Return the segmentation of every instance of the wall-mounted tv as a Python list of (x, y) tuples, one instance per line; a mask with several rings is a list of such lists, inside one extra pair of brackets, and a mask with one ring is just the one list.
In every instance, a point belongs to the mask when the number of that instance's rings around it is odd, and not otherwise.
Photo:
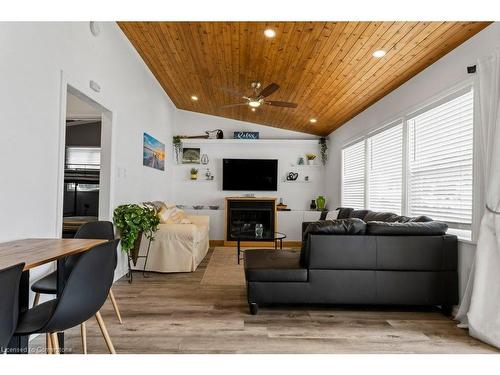
[(278, 160), (270, 159), (223, 159), (223, 190), (243, 191), (277, 191)]

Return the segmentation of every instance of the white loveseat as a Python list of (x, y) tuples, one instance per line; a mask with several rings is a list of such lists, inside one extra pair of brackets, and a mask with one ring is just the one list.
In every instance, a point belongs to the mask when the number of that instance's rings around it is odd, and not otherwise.
[[(177, 272), (191, 272), (195, 271), (208, 252), (209, 246), (209, 216), (196, 215), (185, 216), (192, 224), (160, 224), (158, 230), (155, 234), (155, 238), (151, 243), (149, 254), (147, 261), (145, 270), (149, 271), (166, 273)], [(146, 256), (149, 241), (144, 237), (142, 238), (139, 255)], [(132, 268), (138, 270), (143, 270), (145, 258), (139, 258), (136, 265)]]

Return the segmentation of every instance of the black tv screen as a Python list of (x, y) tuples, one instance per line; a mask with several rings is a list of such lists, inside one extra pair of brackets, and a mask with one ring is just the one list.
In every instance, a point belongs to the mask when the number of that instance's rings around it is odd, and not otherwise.
[(278, 160), (264, 159), (223, 159), (223, 190), (267, 191), (277, 191)]

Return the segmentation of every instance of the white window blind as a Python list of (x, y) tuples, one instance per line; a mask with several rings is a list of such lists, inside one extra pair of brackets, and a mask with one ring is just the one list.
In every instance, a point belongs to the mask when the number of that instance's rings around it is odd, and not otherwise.
[(368, 138), (368, 151), (369, 155), (368, 160), (368, 208), (374, 211), (388, 211), (401, 214), (402, 202), (403, 152), (403, 124), (399, 123)]
[(343, 174), (342, 183), (342, 206), (355, 208), (359, 209), (365, 206), (364, 196), (365, 188), (365, 141), (363, 140), (343, 149), (342, 152)]
[(473, 93), (471, 89), (448, 99), (408, 120), (409, 141), (408, 206), (409, 216), (428, 215), (434, 219), (454, 223), (470, 225), (472, 221), (472, 201), (473, 133)]
[(100, 169), (100, 148), (96, 147), (66, 147), (66, 169)]

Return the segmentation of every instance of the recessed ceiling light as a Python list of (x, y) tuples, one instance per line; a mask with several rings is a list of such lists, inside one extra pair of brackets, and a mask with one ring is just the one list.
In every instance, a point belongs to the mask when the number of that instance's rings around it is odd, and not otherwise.
[(264, 35), (268, 38), (273, 38), (277, 35), (276, 34), (275, 30), (269, 28), (264, 31)]
[(316, 118), (312, 118), (308, 121), (310, 121), (310, 123), (317, 123), (317, 119)]
[(377, 50), (372, 53), (373, 57), (378, 58), (380, 58), (386, 55), (386, 51), (382, 50)]
[(256, 108), (252, 107), (251, 109), (254, 113), (256, 110)]
[(192, 101), (198, 101), (198, 97), (196, 95), (192, 95), (191, 98)]

